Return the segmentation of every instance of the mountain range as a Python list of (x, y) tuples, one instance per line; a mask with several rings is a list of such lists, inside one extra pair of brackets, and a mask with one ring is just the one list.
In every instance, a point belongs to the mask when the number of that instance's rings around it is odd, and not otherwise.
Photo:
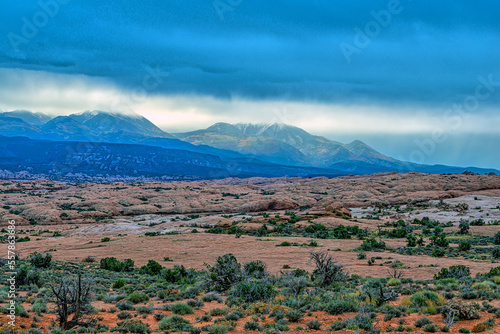
[[(145, 174), (155, 176), (172, 174), (186, 176), (190, 175), (203, 178), (230, 176), (293, 176), (367, 174), (378, 172), (403, 172), (414, 171), (432, 173), (460, 173), (466, 170), (478, 173), (499, 172), (493, 169), (467, 168), (437, 165), (420, 165), (397, 160), (384, 155), (359, 140), (345, 144), (319, 136), (313, 135), (297, 127), (283, 124), (240, 124), (217, 123), (205, 129), (182, 133), (167, 133), (140, 115), (95, 111), (52, 117), (44, 114), (21, 110), (0, 113), (0, 144), (2, 148), (0, 155), (0, 168), (19, 171), (24, 168), (48, 175), (61, 175), (56, 168), (45, 168), (55, 164), (75, 172), (74, 161), (79, 159), (86, 162), (77, 164), (78, 173), (118, 173), (122, 175)], [(32, 149), (19, 152), (11, 148), (16, 147), (21, 151), (23, 145)], [(78, 143), (86, 149), (78, 151)]]

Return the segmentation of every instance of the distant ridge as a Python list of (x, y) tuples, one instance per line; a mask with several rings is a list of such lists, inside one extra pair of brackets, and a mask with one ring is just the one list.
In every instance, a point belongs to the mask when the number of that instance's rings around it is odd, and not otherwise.
[[(63, 142), (138, 144), (143, 146), (129, 146), (130, 154), (141, 156), (140, 147), (154, 147), (168, 150), (173, 154), (174, 150), (190, 152), (215, 157), (228, 166), (247, 166), (244, 175), (277, 175), (281, 172), (285, 175), (323, 175), (368, 174), (380, 172), (406, 172), (413, 171), (431, 173), (461, 173), (467, 170), (477, 173), (500, 172), (494, 169), (470, 168), (436, 165), (420, 165), (402, 161), (386, 156), (359, 140), (345, 144), (312, 134), (295, 126), (277, 123), (271, 124), (260, 124), (244, 123), (232, 124), (221, 122), (204, 129), (183, 133), (171, 134), (164, 131), (142, 116), (135, 114), (125, 114), (95, 110), (55, 117), (23, 110), (0, 113), (0, 136), (11, 137), (25, 137), (35, 140), (45, 140)], [(52, 147), (46, 142), (40, 142), (38, 147)], [(157, 165), (157, 168), (163, 170), (169, 170)], [(212, 168), (224, 170), (222, 166)], [(117, 150), (125, 155), (125, 150)], [(103, 159), (104, 155), (100, 155), (98, 159)], [(251, 163), (259, 167), (252, 168)], [(3, 145), (9, 145), (7, 140)]]

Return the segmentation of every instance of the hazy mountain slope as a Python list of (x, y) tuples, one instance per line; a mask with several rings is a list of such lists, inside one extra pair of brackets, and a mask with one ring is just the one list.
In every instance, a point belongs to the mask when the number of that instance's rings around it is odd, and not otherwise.
[(41, 130), (33, 125), (30, 124), (21, 119), (16, 117), (10, 116), (8, 114), (2, 113), (0, 116), (0, 134), (7, 136), (24, 136), (34, 138), (39, 138), (40, 134), (41, 134)]
[(93, 131), (104, 135), (109, 138), (120, 137), (112, 134), (124, 133), (140, 137), (149, 137), (172, 138), (173, 136), (165, 132), (145, 118), (139, 115), (129, 115), (99, 111), (88, 111), (78, 114), (72, 114), (66, 117), (71, 118), (86, 126)]
[(93, 141), (98, 140), (98, 135), (92, 131), (84, 125), (66, 116), (59, 116), (44, 124), (41, 128), (44, 138), (55, 140), (82, 140)]
[(304, 154), (289, 144), (267, 137), (259, 137), (246, 134), (238, 127), (227, 123), (217, 123), (204, 130), (199, 130), (191, 132), (174, 134), (175, 136), (192, 144), (197, 145), (206, 145), (226, 150), (232, 150), (244, 154), (256, 157), (260, 159), (276, 163), (295, 165), (309, 165), (307, 159)]
[(75, 179), (100, 176), (101, 177), (154, 177), (172, 179), (185, 177), (206, 178), (266, 176), (308, 176), (325, 175), (332, 176), (345, 175), (345, 173), (333, 170), (284, 166), (256, 161), (251, 159), (243, 160), (229, 164), (217, 156), (181, 150), (172, 150), (143, 145), (60, 141), (34, 140), (23, 137), (8, 137), (0, 136), (0, 168), (14, 173), (23, 172), (46, 175), (56, 179), (68, 178)]
[(29, 124), (36, 126), (40, 126), (46, 123), (52, 119), (53, 117), (44, 114), (39, 112), (34, 112), (23, 110), (16, 110), (14, 111), (0, 113), (0, 115), (8, 116), (18, 118)]
[(381, 154), (360, 141), (356, 141), (347, 145), (319, 136), (312, 135), (300, 128), (283, 124), (255, 124), (241, 123), (233, 125), (225, 123), (217, 123), (207, 129), (174, 135), (195, 145), (203, 144), (226, 149), (230, 149), (270, 161), (299, 165), (298, 164), (322, 167), (330, 167), (341, 162), (356, 161), (373, 164), (381, 163), (385, 166), (393, 166), (399, 162)]

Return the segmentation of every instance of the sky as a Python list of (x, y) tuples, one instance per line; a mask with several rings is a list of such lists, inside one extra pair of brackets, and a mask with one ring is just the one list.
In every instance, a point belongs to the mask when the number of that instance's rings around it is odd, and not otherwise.
[(256, 0), (146, 0), (139, 2), (80, 0), (49, 0), (8, 2), (4, 1), (0, 15), (0, 110), (24, 109), (55, 114), (65, 114), (94, 109), (140, 113), (168, 132), (187, 131), (207, 127), (216, 122), (278, 122), (299, 126), (312, 133), (345, 142), (359, 138), (388, 156), (420, 163), (500, 168), (500, 61), (500, 3), (494, 0), (474, 1), (441, 0), (338, 1)]

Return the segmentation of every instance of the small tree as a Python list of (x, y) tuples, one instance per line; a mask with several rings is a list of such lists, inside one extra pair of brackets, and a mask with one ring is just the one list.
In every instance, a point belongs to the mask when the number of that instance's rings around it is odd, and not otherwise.
[(495, 245), (500, 245), (500, 232), (497, 232), (494, 236), (493, 241)]
[[(54, 302), (56, 306), (56, 310), (60, 327), (66, 330), (68, 330), (76, 326), (86, 326), (95, 324), (95, 320), (93, 316), (93, 310), (91, 303), (94, 297), (94, 287), (95, 283), (92, 278), (82, 278), (82, 275), (79, 273), (76, 278), (63, 278), (58, 285), (51, 286), (51, 291)], [(73, 315), (71, 319), (68, 318)]]
[(407, 235), (407, 247), (416, 247), (417, 245), (417, 238), (413, 235), (409, 234), (411, 235)]
[(460, 230), (459, 231), (460, 234), (468, 234), (469, 232), (470, 225), (468, 221), (462, 219), (460, 222), (459, 227)]
[(467, 240), (462, 240), (459, 242), (458, 249), (461, 251), (469, 251), (471, 248), (471, 241)]
[(315, 264), (316, 268), (313, 272), (313, 278), (319, 281), (320, 284), (323, 288), (335, 282), (342, 282), (347, 280), (347, 276), (344, 272), (343, 265), (337, 262), (335, 258), (324, 251), (317, 252), (310, 252), (310, 258)]
[(217, 258), (215, 265), (211, 266), (207, 264), (205, 264), (208, 270), (208, 278), (211, 282), (211, 284), (216, 291), (225, 291), (229, 289), (233, 284), (241, 280), (242, 276), (241, 265), (233, 254), (229, 253), (224, 255)]

